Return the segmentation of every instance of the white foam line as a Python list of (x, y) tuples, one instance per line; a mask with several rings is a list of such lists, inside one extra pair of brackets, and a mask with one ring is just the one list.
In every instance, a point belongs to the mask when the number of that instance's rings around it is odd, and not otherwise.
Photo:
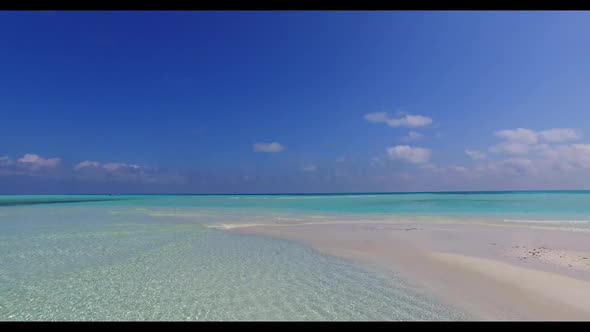
[(515, 219), (505, 219), (502, 221), (507, 222), (513, 222), (534, 223), (586, 223), (590, 222), (589, 220), (539, 220)]
[(263, 226), (267, 224), (254, 223), (250, 223), (252, 224), (230, 224), (210, 225), (206, 226), (210, 228), (223, 229), (227, 229), (240, 228), (258, 226)]

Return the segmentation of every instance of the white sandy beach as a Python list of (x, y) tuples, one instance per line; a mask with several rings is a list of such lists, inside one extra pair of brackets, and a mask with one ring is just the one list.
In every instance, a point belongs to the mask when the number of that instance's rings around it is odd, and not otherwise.
[(277, 225), (252, 225), (227, 229), (229, 231), (294, 240), (310, 246), (323, 253), (344, 258), (355, 260), (368, 266), (389, 270), (403, 277), (415, 287), (465, 311), (477, 319), (488, 320), (590, 320), (590, 232), (578, 232), (561, 228), (539, 227), (524, 225), (504, 224), (428, 223), (421, 221), (417, 223), (325, 223)]

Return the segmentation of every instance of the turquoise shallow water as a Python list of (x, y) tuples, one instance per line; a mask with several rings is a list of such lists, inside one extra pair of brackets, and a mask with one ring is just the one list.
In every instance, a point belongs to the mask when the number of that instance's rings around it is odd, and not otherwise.
[(0, 196), (0, 207), (24, 205), (58, 203), (79, 204), (90, 203), (94, 206), (129, 207), (145, 207), (165, 209), (207, 209), (229, 211), (265, 211), (304, 213), (425, 215), (473, 216), (505, 218), (512, 217), (525, 219), (529, 217), (556, 219), (590, 219), (590, 191), (533, 191), (531, 192), (493, 192), (370, 194), (272, 195), (123, 195), (119, 196), (99, 195), (68, 195)]
[(106, 196), (0, 196), (0, 320), (432, 320), (461, 319), (466, 317), (459, 309), (450, 307), (423, 294), (395, 276), (364, 268), (352, 262), (321, 255), (311, 249), (292, 242), (229, 233), (207, 227), (212, 224), (248, 222), (261, 219), (292, 215), (358, 216), (363, 215), (456, 215), (506, 218), (562, 220), (587, 220), (590, 216), (590, 192), (507, 193), (368, 195), (290, 195)]

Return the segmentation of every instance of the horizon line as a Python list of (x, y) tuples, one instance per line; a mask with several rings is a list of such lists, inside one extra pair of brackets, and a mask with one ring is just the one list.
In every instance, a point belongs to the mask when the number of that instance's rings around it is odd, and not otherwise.
[(304, 192), (266, 193), (34, 193), (28, 194), (2, 193), (0, 196), (29, 196), (52, 195), (95, 195), (118, 196), (140, 196), (144, 195), (163, 196), (215, 196), (238, 195), (308, 195), (366, 195), (375, 194), (379, 195), (394, 194), (445, 194), (478, 193), (509, 193), (532, 192), (579, 192), (590, 191), (590, 189), (541, 189), (537, 190), (468, 190), (446, 191), (394, 191), (388, 192), (384, 191), (380, 192)]

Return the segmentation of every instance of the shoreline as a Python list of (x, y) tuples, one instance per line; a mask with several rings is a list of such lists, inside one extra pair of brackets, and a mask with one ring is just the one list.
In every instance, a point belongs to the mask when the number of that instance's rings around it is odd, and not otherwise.
[(320, 222), (302, 224), (264, 225), (253, 223), (239, 227), (219, 227), (225, 231), (292, 240), (311, 247), (324, 254), (352, 260), (369, 267), (385, 269), (398, 275), (426, 293), (462, 310), (480, 320), (590, 320), (590, 233), (570, 231), (566, 229), (507, 224), (426, 223), (350, 222), (338, 223)]

